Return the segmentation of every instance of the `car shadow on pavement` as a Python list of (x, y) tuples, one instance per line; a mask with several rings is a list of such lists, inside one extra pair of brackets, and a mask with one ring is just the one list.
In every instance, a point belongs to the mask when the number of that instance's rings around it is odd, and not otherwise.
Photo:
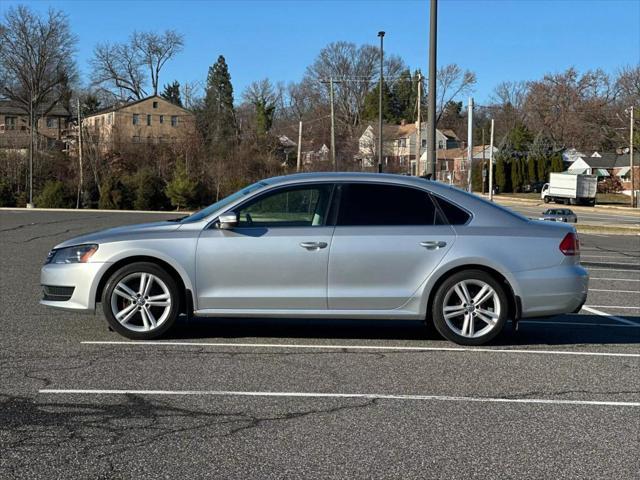
[[(432, 340), (446, 342), (431, 324), (426, 329), (424, 323), (419, 321), (397, 320), (288, 319), (216, 318), (196, 318), (189, 320), (181, 318), (165, 338), (174, 340), (181, 339), (259, 339), (263, 338), (276, 339), (391, 340), (420, 341)], [(546, 319), (538, 319), (533, 323), (520, 323), (518, 331), (514, 331), (509, 321), (501, 333), (488, 345), (501, 346), (581, 344), (640, 344), (640, 317), (626, 317), (631, 321), (638, 323), (638, 327), (625, 325), (594, 315), (567, 315)]]

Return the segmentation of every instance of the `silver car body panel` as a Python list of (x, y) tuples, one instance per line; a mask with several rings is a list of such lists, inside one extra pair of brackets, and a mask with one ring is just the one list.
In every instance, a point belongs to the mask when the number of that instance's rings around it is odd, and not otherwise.
[[(41, 300), (43, 305), (85, 312), (95, 309), (99, 285), (117, 262), (143, 258), (157, 259), (171, 266), (193, 294), (195, 314), (199, 316), (248, 317), (419, 318), (425, 318), (430, 294), (439, 281), (455, 269), (478, 266), (498, 271), (521, 300), (523, 317), (542, 316), (571, 312), (583, 303), (587, 293), (588, 274), (579, 264), (579, 257), (563, 255), (559, 248), (560, 240), (574, 228), (562, 223), (533, 221), (502, 207), (447, 185), (399, 175), (350, 173), (316, 173), (272, 178), (246, 196), (229, 203), (196, 222), (160, 222), (116, 228), (77, 237), (59, 244), (55, 248), (91, 243), (100, 245), (87, 264), (44, 265), (42, 269), (41, 285), (75, 286), (71, 299), (66, 302)], [(364, 182), (394, 184), (422, 189), (450, 201), (471, 213), (473, 218), (465, 225), (445, 226), (281, 227), (277, 228), (222, 230), (212, 227), (219, 215), (272, 188), (318, 182), (341, 183)], [(308, 241), (327, 243), (325, 248), (308, 250), (299, 245)], [(438, 248), (428, 250), (421, 242), (438, 242)]]

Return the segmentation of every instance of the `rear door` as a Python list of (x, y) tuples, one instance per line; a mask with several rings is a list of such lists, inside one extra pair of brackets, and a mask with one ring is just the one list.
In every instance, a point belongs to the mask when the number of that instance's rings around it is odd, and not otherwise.
[(438, 212), (429, 194), (421, 189), (399, 185), (376, 183), (351, 183), (338, 186), (339, 204), (335, 229), (329, 256), (328, 281), (328, 301), (330, 310), (387, 310), (399, 308), (409, 301), (450, 249), (455, 240), (455, 233)]

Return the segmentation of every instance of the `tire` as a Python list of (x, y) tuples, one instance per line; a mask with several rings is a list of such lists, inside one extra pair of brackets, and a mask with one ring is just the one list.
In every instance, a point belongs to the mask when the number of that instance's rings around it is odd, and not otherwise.
[[(499, 334), (504, 327), (508, 314), (508, 299), (504, 287), (492, 276), (483, 270), (465, 270), (452, 275), (441, 284), (435, 294), (432, 309), (432, 316), (434, 325), (440, 334), (447, 339), (457, 344), (475, 346), (487, 343)], [(460, 295), (466, 296), (467, 292), (472, 302), (464, 301)], [(476, 299), (481, 302), (476, 306), (472, 301)], [(480, 291), (484, 291), (483, 295), (479, 298)], [(464, 291), (463, 284), (468, 292)]]
[(545, 204), (546, 203), (549, 203), (550, 201), (549, 197), (547, 196), (545, 196), (543, 200)]
[(175, 281), (166, 271), (154, 263), (144, 262), (137, 262), (122, 267), (110, 276), (103, 291), (102, 300), (102, 306), (104, 314), (111, 328), (123, 336), (135, 340), (147, 340), (160, 337), (170, 329), (175, 322), (179, 312), (179, 291)]

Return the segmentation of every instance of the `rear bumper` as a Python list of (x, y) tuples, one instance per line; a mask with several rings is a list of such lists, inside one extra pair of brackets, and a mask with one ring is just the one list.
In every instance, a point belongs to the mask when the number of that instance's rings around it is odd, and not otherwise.
[[(51, 264), (42, 266), (40, 281), (41, 285), (48, 287), (40, 304), (64, 310), (80, 312), (94, 311), (96, 301), (95, 297), (99, 280), (110, 264), (106, 263), (89, 263), (81, 264)], [(46, 293), (51, 293), (52, 287), (68, 287), (58, 291), (71, 291), (71, 295), (60, 296), (56, 299)]]
[(522, 318), (527, 318), (568, 313), (573, 313), (579, 310), (586, 301), (588, 289), (589, 274), (581, 265), (573, 265), (520, 272), (513, 274), (518, 284), (518, 288), (522, 303)]

